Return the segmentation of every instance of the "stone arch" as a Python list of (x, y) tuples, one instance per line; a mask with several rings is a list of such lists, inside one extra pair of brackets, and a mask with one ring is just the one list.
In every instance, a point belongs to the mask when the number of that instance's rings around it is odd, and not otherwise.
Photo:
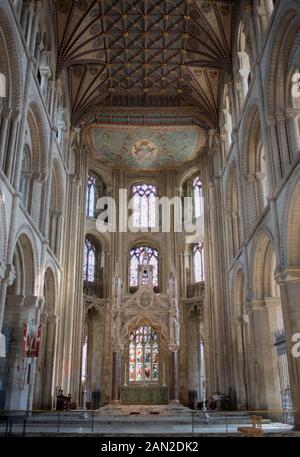
[(32, 146), (32, 161), (33, 173), (41, 176), (45, 179), (47, 172), (47, 136), (45, 126), (43, 120), (43, 116), (39, 108), (35, 102), (32, 102), (29, 107), (28, 112), (28, 125), (30, 130)]
[(45, 271), (44, 278), (44, 297), (46, 301), (46, 305), (45, 310), (48, 314), (55, 314), (56, 302), (57, 293), (56, 290), (57, 290), (55, 274), (50, 266), (48, 266)]
[(256, 238), (253, 245), (253, 253), (251, 265), (252, 265), (252, 286), (255, 300), (264, 300), (265, 297), (272, 297), (278, 293), (278, 290), (274, 290), (275, 284), (274, 276), (276, 268), (276, 260), (273, 237), (271, 231), (266, 227), (262, 227), (256, 235)]
[(31, 155), (32, 159), (32, 173), (29, 187), (28, 204), (28, 208), (29, 212), (39, 227), (41, 226), (43, 210), (42, 212), (44, 197), (45, 185), (45, 181), (47, 177), (47, 145), (45, 125), (44, 124), (42, 114), (35, 103), (31, 103), (28, 112), (27, 121), (30, 132), (32, 151)]
[[(32, 252), (31, 268), (33, 273), (32, 274), (34, 283), (33, 286), (33, 291), (32, 296), (38, 296), (39, 294), (40, 275), (39, 268), (39, 255), (34, 233), (31, 227), (24, 223), (19, 229), (16, 236), (16, 247), (18, 244), (18, 240), (22, 237), (28, 241), (26, 244), (29, 250), (29, 245)], [(25, 273), (28, 274), (28, 272)]]
[(274, 113), (277, 111), (285, 112), (285, 110), (288, 105), (290, 85), (286, 82), (287, 71), (289, 67), (290, 53), (287, 53), (286, 50), (292, 50), (296, 39), (299, 40), (300, 17), (297, 11), (293, 9), (289, 9), (277, 22), (270, 37), (270, 42), (273, 44), (265, 66), (268, 70), (265, 79), (266, 107), (268, 113)]
[(198, 173), (200, 176), (200, 171), (198, 167), (194, 166), (192, 168), (187, 171), (183, 173), (178, 182), (178, 186), (181, 190), (182, 189), (186, 182), (192, 178), (192, 177), (197, 175)]
[(282, 220), (282, 245), (281, 249), (282, 257), (282, 262), (284, 267), (300, 267), (300, 177), (298, 172), (288, 187), (286, 194), (285, 208)]
[[(287, 360), (285, 355), (279, 364), (278, 355), (275, 344), (277, 341), (277, 335), (284, 335), (284, 326), (280, 292), (278, 285), (275, 280), (276, 268), (277, 268), (273, 237), (269, 229), (265, 226), (260, 229), (257, 233), (252, 247), (253, 253), (251, 261), (252, 278), (253, 298), (251, 313), (251, 333), (257, 345), (255, 352), (255, 361), (258, 367), (257, 378), (257, 383), (260, 387), (256, 395), (259, 393), (256, 402), (256, 407), (269, 409), (281, 407), (281, 393), (286, 387), (285, 382), (289, 383), (288, 379)], [(283, 369), (286, 374), (283, 378)], [(282, 362), (287, 367), (283, 368)], [(254, 391), (258, 388), (254, 386)]]
[(22, 71), (20, 62), (22, 62), (21, 56), (14, 38), (15, 35), (9, 19), (6, 14), (3, 8), (0, 8), (0, 45), (1, 43), (0, 66), (1, 72), (5, 74), (7, 87), (7, 96), (3, 103), (6, 104), (7, 108), (11, 108), (17, 111), (21, 110), (22, 100), (22, 88), (23, 84)]
[(242, 140), (240, 148), (241, 149), (243, 174), (245, 178), (246, 195), (247, 201), (246, 210), (250, 227), (254, 225), (258, 217), (267, 204), (268, 185), (265, 152), (262, 135), (261, 117), (259, 108), (257, 104), (253, 103), (247, 110), (241, 136)]
[(89, 280), (89, 276), (88, 269), (84, 270), (86, 275), (83, 282), (83, 291), (84, 295), (91, 296), (103, 297), (105, 292), (104, 275), (105, 259), (101, 237), (96, 234), (92, 233), (88, 231), (85, 236), (84, 245), (84, 249), (87, 249), (87, 252), (91, 252), (94, 253), (95, 268), (94, 269), (94, 276), (92, 281)]
[(238, 262), (235, 266), (233, 273), (232, 280), (231, 293), (233, 308), (232, 312), (233, 312), (235, 317), (241, 317), (244, 312), (243, 306), (245, 302), (246, 298), (245, 293), (245, 278), (244, 267), (242, 263)]
[(157, 322), (150, 316), (142, 316), (138, 314), (133, 317), (126, 322), (122, 330), (122, 339), (124, 344), (128, 338), (131, 332), (136, 328), (143, 325), (147, 325), (153, 328), (158, 334), (162, 336), (165, 343), (167, 345), (169, 344), (168, 329), (166, 325), (161, 322)]
[(57, 329), (57, 320), (55, 311), (57, 307), (56, 298), (57, 300), (56, 278), (52, 266), (48, 266), (45, 271), (43, 285), (44, 307), (41, 316), (40, 324), (42, 329), (41, 334), (40, 354), (39, 352), (38, 364), (42, 368), (37, 371), (35, 379), (34, 394), (34, 408), (45, 409), (43, 410), (53, 409), (55, 396), (54, 387), (55, 359), (55, 352)]
[(48, 270), (53, 276), (53, 281), (55, 293), (55, 301), (56, 305), (55, 310), (54, 309), (56, 315), (58, 311), (59, 301), (59, 280), (57, 272), (57, 267), (55, 263), (52, 258), (49, 258), (46, 263), (45, 266), (44, 281), (45, 283), (45, 274)]
[(31, 369), (31, 364), (22, 365), (24, 371), (23, 376), (31, 386), (20, 389), (19, 379), (20, 373), (20, 365), (24, 356), (24, 331), (37, 331), (32, 325), (37, 321), (38, 273), (37, 260), (32, 231), (26, 226), (22, 226), (17, 235), (13, 259), (13, 263), (15, 271), (15, 278), (13, 284), (7, 289), (6, 302), (4, 314), (4, 325), (14, 335), (6, 355), (10, 368), (8, 375), (7, 386), (5, 393), (6, 409), (23, 410), (27, 408), (32, 409), (32, 400), (30, 392), (34, 385), (34, 373)]
[(135, 291), (137, 286), (130, 286), (130, 273), (131, 261), (130, 254), (133, 249), (140, 247), (148, 247), (157, 251), (158, 257), (158, 273), (157, 277), (158, 281), (158, 286), (154, 288), (157, 293), (162, 287), (162, 259), (160, 243), (155, 240), (150, 239), (142, 235), (136, 239), (129, 244), (127, 252), (128, 253), (127, 270), (127, 277), (126, 281), (128, 281), (128, 286), (131, 291)]

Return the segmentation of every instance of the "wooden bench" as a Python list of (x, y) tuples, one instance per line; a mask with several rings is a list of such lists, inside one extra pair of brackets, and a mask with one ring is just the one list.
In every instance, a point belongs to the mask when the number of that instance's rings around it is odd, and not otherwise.
[(239, 432), (245, 436), (252, 437), (258, 437), (263, 435), (262, 426), (262, 417), (260, 416), (252, 416), (251, 419), (252, 423), (252, 427), (240, 427), (238, 428), (238, 432)]

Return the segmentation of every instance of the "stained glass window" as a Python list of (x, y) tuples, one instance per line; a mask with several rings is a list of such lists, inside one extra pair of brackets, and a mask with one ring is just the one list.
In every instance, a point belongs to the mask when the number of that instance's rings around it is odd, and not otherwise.
[(156, 202), (155, 198), (157, 195), (156, 186), (147, 184), (137, 184), (133, 186), (133, 210), (134, 208), (133, 223), (134, 227), (145, 228), (150, 228), (155, 227), (156, 223)]
[(129, 382), (157, 382), (159, 369), (158, 362), (158, 336), (154, 330), (150, 327), (145, 325), (136, 329), (130, 334), (129, 347)]
[(85, 240), (84, 255), (84, 260), (83, 277), (84, 281), (92, 283), (95, 282), (95, 278), (96, 256), (96, 249), (92, 242), (88, 239)]
[(193, 190), (194, 210), (194, 217), (198, 217), (202, 215), (203, 213), (203, 193), (202, 184), (198, 175), (193, 181)]
[[(130, 286), (133, 287), (138, 286), (138, 266), (143, 264), (145, 259), (145, 254), (147, 254), (149, 261), (149, 265), (153, 265), (153, 286), (156, 287), (158, 286), (158, 251), (155, 249), (148, 246), (141, 246), (135, 247), (130, 251)], [(146, 283), (146, 277), (145, 280)]]
[(97, 194), (96, 187), (96, 177), (90, 175), (88, 179), (87, 187), (86, 206), (86, 212), (87, 216), (94, 217), (95, 217), (96, 203)]
[(193, 246), (193, 259), (194, 277), (194, 281), (197, 282), (201, 282), (205, 280), (204, 263), (204, 251), (203, 242), (199, 242)]

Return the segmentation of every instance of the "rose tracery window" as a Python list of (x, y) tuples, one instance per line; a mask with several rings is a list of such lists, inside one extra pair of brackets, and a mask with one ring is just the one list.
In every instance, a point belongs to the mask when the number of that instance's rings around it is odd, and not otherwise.
[(203, 213), (203, 191), (202, 184), (198, 175), (193, 181), (193, 192), (194, 212), (194, 216), (195, 218), (200, 217)]
[(157, 191), (156, 186), (148, 184), (137, 184), (132, 187), (133, 203), (133, 223), (134, 227), (139, 228), (151, 228), (156, 226), (156, 201)]
[(86, 282), (93, 283), (95, 282), (95, 278), (96, 256), (96, 249), (92, 242), (88, 239), (85, 240), (84, 253), (84, 261), (83, 276), (83, 280)]
[(148, 246), (139, 246), (133, 248), (130, 252), (130, 287), (138, 287), (138, 269), (139, 265), (143, 265), (145, 262), (145, 256), (148, 256), (150, 266), (153, 266), (153, 286), (156, 287), (158, 286), (158, 251), (155, 249)]
[(204, 261), (204, 249), (203, 242), (199, 242), (193, 246), (193, 260), (194, 280), (196, 282), (201, 282), (205, 280)]
[(158, 382), (158, 373), (159, 369), (158, 364), (158, 334), (150, 327), (145, 325), (136, 329), (130, 334), (129, 343), (129, 382)]

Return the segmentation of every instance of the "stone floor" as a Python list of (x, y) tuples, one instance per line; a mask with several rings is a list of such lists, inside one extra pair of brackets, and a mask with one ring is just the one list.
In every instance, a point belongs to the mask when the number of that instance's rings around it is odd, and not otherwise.
[[(86, 413), (78, 411), (73, 411), (69, 413), (52, 413), (38, 414), (27, 417), (25, 422), (22, 416), (12, 418), (12, 435), (21, 435), (25, 429), (26, 436), (41, 436), (56, 435), (67, 436), (89, 435), (118, 437), (125, 436), (137, 436), (141, 437), (148, 436), (223, 436), (227, 434), (231, 436), (239, 436), (238, 427), (251, 426), (251, 415), (246, 413), (230, 412), (209, 412), (205, 414), (198, 411), (196, 415), (193, 411), (180, 405), (156, 406), (113, 406), (109, 405), (91, 413)], [(263, 431), (266, 436), (300, 436), (300, 434), (292, 432), (292, 426), (278, 422), (272, 422), (268, 419), (263, 419)], [(6, 434), (6, 424), (0, 422), (0, 435)]]

